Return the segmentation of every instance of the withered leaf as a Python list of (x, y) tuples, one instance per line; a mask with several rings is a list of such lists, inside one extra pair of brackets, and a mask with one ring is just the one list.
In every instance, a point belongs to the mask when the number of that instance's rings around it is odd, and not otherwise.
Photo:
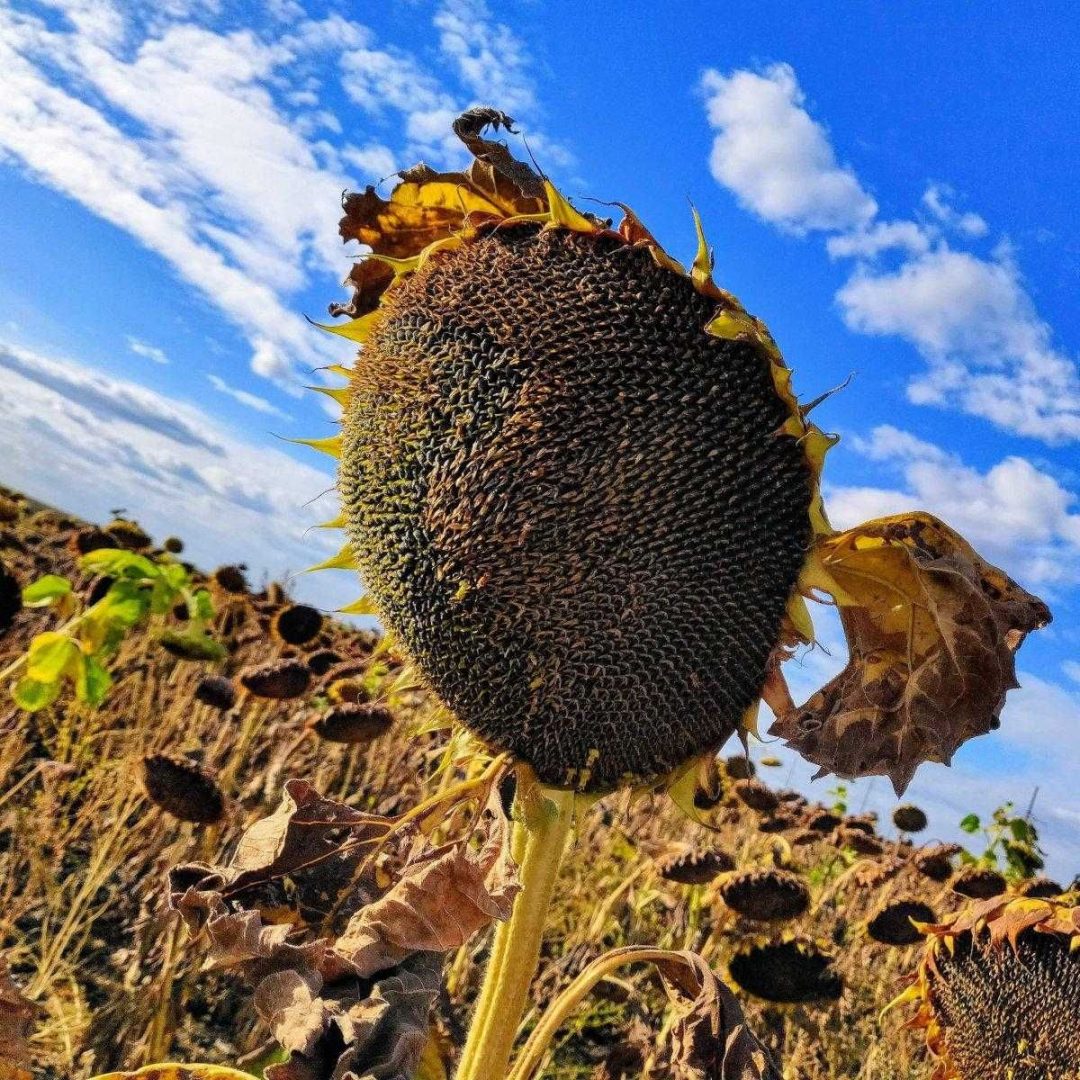
[(29, 1080), (30, 1073), (20, 1067), (31, 1063), (31, 1058), (29, 1042), (36, 1010), (32, 1003), (25, 997), (12, 978), (6, 961), (0, 956), (0, 1080)]
[(254, 985), (254, 1007), (291, 1057), (267, 1070), (268, 1080), (413, 1080), (428, 1042), (430, 1011), (440, 990), (443, 954), (495, 919), (508, 917), (518, 885), (508, 849), (507, 824), (496, 790), (499, 774), (467, 796), (486, 804), (475, 831), (435, 848), (414, 822), (366, 814), (323, 797), (306, 781), (289, 781), (279, 810), (247, 829), (228, 867), (181, 866), (170, 874), (171, 903), (194, 931), (203, 931), (209, 948), (208, 964), (236, 969)]
[(737, 1000), (698, 954), (681, 950), (655, 963), (679, 1015), (671, 1030), (674, 1055), (673, 1064), (677, 1080), (781, 1080), (780, 1070), (770, 1054), (749, 1029)]
[(800, 707), (783, 710), (769, 731), (826, 771), (848, 778), (870, 775), (889, 775), (897, 794), (902, 794), (918, 765), (927, 760), (948, 764), (961, 743), (994, 727), (1008, 690), (1016, 687), (1014, 653), (1029, 632), (1051, 621), (1046, 605), (981, 558), (960, 535), (929, 514), (918, 513), (877, 520), (819, 541), (809, 583), (832, 595), (838, 605), (851, 656), (845, 669)]
[(509, 852), (507, 825), (500, 806), (492, 808), (491, 831), (478, 854), (462, 843), (451, 843), (413, 863), (380, 899), (358, 911), (337, 943), (337, 951), (347, 956), (358, 975), (365, 976), (396, 964), (407, 955), (421, 951), (445, 952), (463, 945), (475, 932), (494, 921), (507, 919), (520, 888)]

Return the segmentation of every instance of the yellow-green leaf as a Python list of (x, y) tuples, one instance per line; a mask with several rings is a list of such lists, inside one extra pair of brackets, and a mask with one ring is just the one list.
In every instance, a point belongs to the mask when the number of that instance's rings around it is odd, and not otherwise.
[(48, 606), (61, 597), (72, 594), (72, 586), (69, 580), (58, 575), (47, 574), (32, 583), (22, 590), (23, 604), (28, 607), (39, 607)]
[(48, 630), (36, 636), (31, 643), (27, 660), (27, 678), (41, 682), (55, 682), (68, 672), (73, 671), (80, 655), (79, 647), (73, 639), (64, 634)]

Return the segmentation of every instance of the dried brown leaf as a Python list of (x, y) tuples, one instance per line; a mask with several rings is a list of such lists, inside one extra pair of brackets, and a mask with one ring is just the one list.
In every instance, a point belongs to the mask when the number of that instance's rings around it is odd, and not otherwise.
[(898, 794), (904, 791), (918, 765), (927, 760), (948, 764), (960, 744), (995, 727), (1008, 690), (1016, 687), (1014, 654), (1028, 632), (1045, 625), (1052, 619), (1046, 605), (981, 558), (956, 532), (931, 515), (918, 513), (877, 520), (820, 541), (808, 583), (831, 594), (838, 605), (851, 656), (844, 670), (800, 707), (783, 712), (770, 729), (809, 760), (842, 777), (889, 775)]
[(698, 954), (683, 950), (655, 963), (679, 1016), (671, 1027), (675, 1080), (781, 1080), (781, 1072), (770, 1054), (749, 1029), (737, 1000)]

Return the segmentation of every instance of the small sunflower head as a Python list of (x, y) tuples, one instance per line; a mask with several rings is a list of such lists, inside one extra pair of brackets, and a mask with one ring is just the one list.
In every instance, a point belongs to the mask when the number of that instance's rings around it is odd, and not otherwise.
[(928, 937), (924, 954), (911, 986), (896, 1002), (915, 1001), (920, 1008), (909, 1025), (925, 1031), (927, 1044), (937, 1064), (932, 1080), (1071, 1080), (1080, 1073), (1080, 908), (1042, 899), (997, 897), (976, 903), (942, 923), (923, 927)]
[(311, 680), (311, 674), (306, 664), (297, 659), (286, 659), (246, 669), (240, 676), (240, 682), (247, 691), (258, 697), (273, 699), (291, 699), (299, 697), (308, 690)]
[(792, 872), (780, 869), (758, 869), (731, 874), (722, 881), (719, 888), (720, 896), (726, 905), (744, 918), (764, 922), (780, 922), (792, 920), (803, 914), (809, 906), (810, 893), (802, 879)]
[(892, 821), (897, 829), (905, 833), (915, 833), (923, 831), (928, 825), (927, 815), (921, 808), (913, 804), (901, 804), (892, 811)]
[(1007, 881), (1001, 873), (989, 867), (981, 866), (965, 866), (958, 871), (950, 883), (952, 890), (962, 896), (977, 899), (986, 899), (997, 896), (1005, 892), (1007, 888)]
[(911, 899), (897, 899), (889, 902), (880, 908), (867, 922), (867, 933), (874, 940), (884, 944), (900, 947), (913, 944), (920, 940), (922, 935), (916, 924), (934, 922), (934, 910), (924, 902)]
[[(618, 226), (577, 210), (549, 183), (481, 133), (511, 122), (493, 109), (475, 109), (453, 125), (476, 160), (465, 172), (438, 174), (423, 165), (405, 171), (387, 200), (372, 189), (345, 198), (341, 234), (371, 248), (349, 277), (354, 299), (330, 311), (351, 321), (325, 328), (363, 345), (347, 388), (324, 390), (344, 406), (342, 433), (310, 444), (337, 457), (347, 547), (325, 567), (357, 567), (372, 599), (346, 610), (378, 614), (447, 708), (487, 744), (529, 763), (544, 784), (595, 791), (674, 776), (752, 725), (763, 696), (779, 717), (774, 730), (814, 762), (847, 776), (887, 772), (901, 789), (921, 760), (947, 761), (961, 740), (988, 729), (1012, 678), (1012, 648), (1047, 617), (1044, 607), (982, 561), (950, 529), (926, 515), (893, 519), (839, 534), (829, 528), (821, 503), (819, 473), (832, 439), (809, 422), (791, 387), (791, 375), (766, 327), (712, 280), (712, 258), (698, 221), (698, 251), (688, 271), (667, 254), (629, 209)], [(803, 597), (824, 592), (840, 605), (855, 659), (846, 676), (797, 710), (787, 694), (778, 666), (814, 634)], [(970, 706), (957, 704), (957, 688), (971, 678), (980, 688)], [(954, 641), (960, 609), (966, 635)]]
[(954, 871), (953, 861), (963, 850), (961, 846), (953, 843), (935, 843), (922, 848), (915, 852), (912, 858), (913, 864), (922, 875), (940, 883), (947, 881), (952, 875)]
[(318, 635), (323, 626), (323, 617), (316, 608), (305, 604), (292, 604), (281, 609), (274, 615), (272, 623), (274, 633), (282, 641), (292, 645), (302, 645), (309, 642)]
[(212, 776), (197, 765), (185, 759), (161, 754), (144, 757), (142, 765), (144, 789), (152, 802), (178, 819), (200, 824), (214, 824), (221, 820), (225, 811), (224, 795)]
[(686, 848), (668, 853), (656, 860), (656, 865), (659, 875), (666, 880), (685, 885), (698, 885), (708, 883), (722, 873), (733, 871), (735, 867), (735, 859), (728, 853), (718, 849), (701, 850), (693, 848)]
[(321, 738), (329, 742), (348, 744), (365, 744), (388, 732), (394, 724), (394, 716), (390, 709), (382, 704), (366, 702), (354, 702), (337, 704), (314, 718), (309, 726)]
[(235, 705), (237, 695), (235, 686), (232, 680), (222, 675), (213, 674), (204, 676), (197, 684), (194, 693), (195, 699), (220, 711), (227, 711)]
[(766, 1001), (779, 1004), (837, 1001), (843, 990), (842, 979), (834, 967), (832, 957), (809, 941), (797, 938), (754, 946), (736, 954), (729, 963), (730, 978), (743, 990)]

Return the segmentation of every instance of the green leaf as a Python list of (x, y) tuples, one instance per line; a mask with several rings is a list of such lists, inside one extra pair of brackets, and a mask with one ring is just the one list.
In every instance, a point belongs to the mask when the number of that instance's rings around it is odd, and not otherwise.
[(77, 658), (81, 655), (77, 643), (70, 637), (62, 633), (47, 631), (36, 636), (31, 643), (27, 658), (27, 678), (41, 682), (56, 682), (77, 663)]
[(41, 577), (22, 590), (23, 603), (28, 607), (39, 607), (48, 606), (56, 600), (72, 593), (72, 586), (70, 581), (58, 575), (49, 574)]
[(166, 629), (160, 633), (158, 640), (162, 647), (171, 654), (180, 658), (195, 661), (223, 661), (228, 655), (226, 649), (206, 633)]
[(208, 621), (214, 617), (214, 607), (211, 595), (208, 590), (200, 589), (189, 598), (187, 604), (190, 617), (201, 621)]
[(112, 684), (112, 677), (106, 668), (94, 657), (86, 657), (76, 680), (76, 694), (78, 699), (96, 708), (104, 701)]
[(129, 579), (121, 579), (114, 582), (103, 598), (92, 608), (95, 618), (127, 628), (137, 625), (145, 616), (150, 608), (150, 595), (148, 590)]
[(1014, 839), (1023, 844), (1034, 845), (1037, 841), (1037, 835), (1035, 830), (1028, 821), (1018, 818), (1014, 818), (1009, 823), (1009, 827)]
[(979, 816), (973, 813), (969, 813), (960, 821), (959, 825), (960, 829), (969, 834), (974, 834), (980, 830), (981, 824)]
[(155, 579), (159, 577), (159, 569), (156, 564), (146, 557), (121, 549), (112, 549), (106, 548), (91, 552), (81, 557), (80, 564), (83, 569), (95, 573), (117, 578), (122, 577), (137, 579)]
[(57, 680), (45, 682), (26, 677), (18, 682), (12, 692), (12, 698), (18, 707), (28, 712), (36, 712), (54, 702), (59, 694), (60, 684)]
[(181, 563), (169, 562), (159, 563), (161, 577), (176, 594), (180, 592), (190, 583), (187, 572)]

